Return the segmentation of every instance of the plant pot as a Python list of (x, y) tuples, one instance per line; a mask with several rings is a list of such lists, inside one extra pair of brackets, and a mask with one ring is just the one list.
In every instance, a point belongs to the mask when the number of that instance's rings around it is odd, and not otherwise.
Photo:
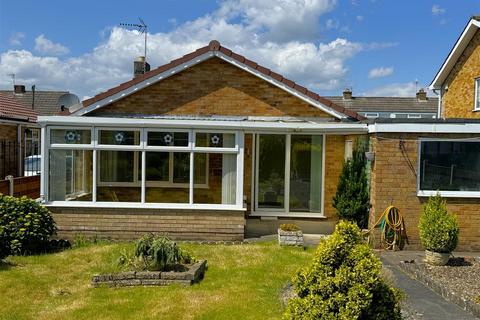
[(451, 253), (442, 253), (425, 250), (425, 262), (431, 265), (438, 266), (443, 266), (447, 264), (451, 255)]
[(301, 230), (295, 231), (287, 231), (281, 230), (279, 227), (278, 232), (278, 241), (280, 245), (282, 245), (303, 246), (304, 243), (303, 238), (303, 234)]

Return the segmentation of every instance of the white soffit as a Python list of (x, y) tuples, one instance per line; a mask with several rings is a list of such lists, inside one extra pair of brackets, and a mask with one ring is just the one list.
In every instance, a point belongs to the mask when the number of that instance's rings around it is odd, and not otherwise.
[(78, 116), (82, 116), (113, 102), (119, 100), (144, 88), (167, 78), (184, 70), (215, 56), (270, 83), (283, 90), (293, 95), (309, 104), (318, 108), (328, 114), (339, 119), (344, 119), (348, 118), (346, 115), (315, 100), (280, 82), (256, 70), (226, 55), (219, 51), (210, 51), (173, 68), (169, 69), (164, 72), (149, 78), (137, 84), (131, 86), (117, 93), (95, 102), (87, 107), (75, 110), (71, 115)]
[(457, 41), (439, 70), (436, 75), (429, 87), (431, 89), (440, 89), (443, 84), (448, 76), (450, 72), (455, 65), (461, 55), (470, 42), (473, 37), (480, 26), (480, 22), (472, 18), (467, 25)]

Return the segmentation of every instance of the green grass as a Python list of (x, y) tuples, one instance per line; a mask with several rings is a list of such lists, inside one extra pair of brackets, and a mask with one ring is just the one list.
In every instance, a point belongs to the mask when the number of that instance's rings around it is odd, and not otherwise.
[(256, 319), (280, 319), (284, 308), (280, 299), (281, 290), (294, 273), (301, 267), (309, 263), (313, 252), (312, 248), (305, 251), (301, 248), (280, 247), (272, 242), (240, 245), (214, 245), (182, 244), (181, 246), (192, 252), (195, 257), (208, 260), (208, 269), (204, 278), (201, 282), (190, 287), (173, 286), (163, 287), (103, 288), (91, 288), (90, 283), (91, 277), (97, 273), (111, 272), (118, 269), (115, 262), (121, 251), (134, 248), (131, 243), (100, 244), (68, 250), (60, 253), (23, 257), (9, 257), (6, 264), (0, 266), (0, 319)]

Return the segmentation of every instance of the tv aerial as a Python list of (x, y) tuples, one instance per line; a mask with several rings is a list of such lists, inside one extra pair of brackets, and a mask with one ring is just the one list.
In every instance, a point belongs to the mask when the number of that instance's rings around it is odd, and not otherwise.
[(144, 34), (144, 72), (146, 71), (147, 51), (147, 43), (148, 27), (143, 20), (140, 17), (138, 18), (140, 23), (120, 23), (120, 26), (137, 28), (136, 29), (141, 33), (139, 34)]

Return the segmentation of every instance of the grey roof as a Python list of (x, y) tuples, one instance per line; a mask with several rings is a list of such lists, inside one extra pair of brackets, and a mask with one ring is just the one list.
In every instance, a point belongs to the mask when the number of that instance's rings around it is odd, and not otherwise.
[(438, 102), (438, 98), (428, 97), (426, 101), (421, 101), (414, 97), (354, 97), (351, 99), (344, 99), (343, 96), (326, 96), (325, 98), (343, 107), (356, 112), (397, 112), (401, 113), (405, 112), (428, 113), (437, 113)]
[[(35, 105), (33, 109), (42, 116), (54, 115), (60, 112), (61, 110), (59, 102), (59, 98), (64, 95), (70, 92), (66, 91), (43, 91), (35, 90)], [(13, 98), (21, 103), (27, 107), (32, 108), (32, 91), (27, 91), (24, 93), (18, 94), (14, 94), (12, 90), (0, 90), (0, 93), (6, 94), (8, 97)]]

